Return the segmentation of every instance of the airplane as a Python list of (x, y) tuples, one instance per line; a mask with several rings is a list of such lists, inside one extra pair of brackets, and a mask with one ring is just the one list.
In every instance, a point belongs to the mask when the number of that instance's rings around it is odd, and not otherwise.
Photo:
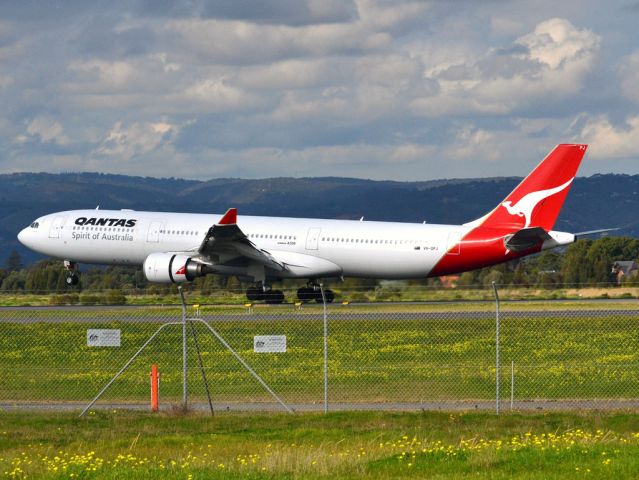
[[(40, 217), (18, 234), (20, 243), (39, 253), (64, 260), (69, 285), (78, 284), (78, 263), (141, 266), (149, 282), (184, 283), (209, 274), (233, 276), (252, 284), (245, 292), (249, 301), (284, 302), (283, 291), (272, 289), (272, 284), (285, 279), (305, 279), (309, 283), (296, 291), (299, 300), (323, 302), (319, 280), (359, 277), (386, 279), (411, 279), (443, 276), (494, 265), (574, 242), (579, 235), (606, 231), (600, 230), (575, 234), (552, 230), (587, 148), (584, 144), (560, 144), (495, 208), (479, 219), (460, 225), (246, 216), (239, 216), (234, 207), (222, 215), (90, 209), (58, 212)], [(334, 293), (326, 288), (324, 298), (328, 303), (334, 300)]]

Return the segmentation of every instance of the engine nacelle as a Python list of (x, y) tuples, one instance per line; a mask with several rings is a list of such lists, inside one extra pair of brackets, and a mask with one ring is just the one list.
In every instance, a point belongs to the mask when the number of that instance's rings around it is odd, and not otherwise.
[(160, 253), (153, 253), (148, 256), (144, 262), (143, 267), (146, 278), (151, 282), (160, 283), (180, 283), (194, 280), (197, 277), (205, 275), (204, 269), (205, 265), (194, 260), (187, 255), (182, 254)]

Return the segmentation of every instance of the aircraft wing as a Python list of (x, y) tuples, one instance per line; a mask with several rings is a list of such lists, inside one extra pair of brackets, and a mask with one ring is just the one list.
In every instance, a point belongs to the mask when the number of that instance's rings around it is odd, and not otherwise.
[(237, 208), (230, 208), (224, 215), (218, 223), (209, 228), (208, 232), (199, 249), (199, 253), (212, 258), (224, 256), (229, 256), (244, 257), (257, 262), (265, 266), (275, 270), (281, 271), (285, 269), (284, 265), (273, 257), (268, 251), (258, 248), (242, 231), (237, 224)]

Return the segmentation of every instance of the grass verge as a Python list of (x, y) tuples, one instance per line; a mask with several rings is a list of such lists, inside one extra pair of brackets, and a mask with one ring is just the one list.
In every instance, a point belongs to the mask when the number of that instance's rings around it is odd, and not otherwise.
[(635, 478), (639, 463), (639, 415), (623, 413), (508, 415), (498, 417), (489, 414), (405, 413), (357, 412), (328, 414), (268, 415), (223, 415), (212, 418), (201, 415), (161, 414), (157, 415), (115, 411), (91, 413), (87, 418), (79, 419), (69, 414), (4, 412), (0, 418), (0, 475), (10, 478), (192, 478), (449, 478)]

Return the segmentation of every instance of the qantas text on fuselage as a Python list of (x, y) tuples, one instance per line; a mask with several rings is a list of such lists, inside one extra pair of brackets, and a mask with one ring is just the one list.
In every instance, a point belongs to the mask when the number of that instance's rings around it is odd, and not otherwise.
[(263, 289), (280, 280), (288, 278), (307, 278), (311, 286), (320, 279), (347, 277), (366, 277), (392, 279), (424, 278), (462, 272), (495, 264), (573, 242), (575, 234), (552, 230), (586, 150), (586, 145), (563, 144), (557, 146), (495, 209), (479, 219), (462, 225), (446, 225), (270, 217), (239, 216), (233, 207), (224, 214), (189, 214), (133, 211), (81, 210), (52, 213), (36, 220), (19, 234), (19, 240), (28, 247), (40, 253), (65, 260), (71, 279), (77, 279), (74, 267), (78, 263), (129, 265), (141, 265), (149, 282), (185, 282), (207, 274), (234, 275)]

